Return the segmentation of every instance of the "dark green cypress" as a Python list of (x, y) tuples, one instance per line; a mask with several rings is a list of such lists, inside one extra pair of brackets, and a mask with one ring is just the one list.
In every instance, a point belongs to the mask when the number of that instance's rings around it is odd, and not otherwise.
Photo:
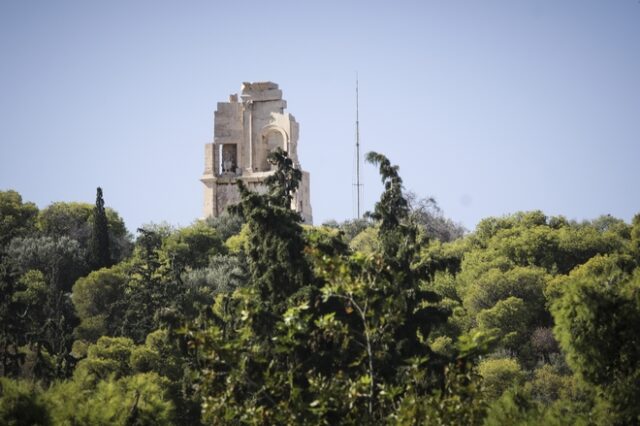
[(91, 250), (91, 261), (93, 269), (99, 269), (105, 267), (111, 266), (111, 260), (109, 246), (108, 222), (105, 210), (102, 190), (99, 186), (97, 189), (96, 204), (94, 208), (92, 222), (92, 234), (90, 250)]

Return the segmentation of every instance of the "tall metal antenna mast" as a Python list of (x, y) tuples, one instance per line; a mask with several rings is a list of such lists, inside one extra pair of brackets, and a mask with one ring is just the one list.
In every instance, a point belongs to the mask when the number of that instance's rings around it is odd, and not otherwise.
[(358, 79), (358, 75), (356, 72), (356, 182), (357, 204), (357, 217), (359, 220), (361, 216), (360, 211), (361, 192), (360, 175), (360, 157), (359, 116), (359, 96)]

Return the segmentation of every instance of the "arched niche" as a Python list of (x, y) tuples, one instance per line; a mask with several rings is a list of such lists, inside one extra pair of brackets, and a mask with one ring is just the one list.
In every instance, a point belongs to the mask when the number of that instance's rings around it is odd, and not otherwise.
[(289, 148), (289, 136), (281, 127), (275, 126), (266, 126), (261, 133), (261, 146), (258, 153), (259, 157), (258, 163), (261, 171), (266, 171), (271, 170), (271, 166), (267, 160), (268, 154), (279, 147), (287, 152)]

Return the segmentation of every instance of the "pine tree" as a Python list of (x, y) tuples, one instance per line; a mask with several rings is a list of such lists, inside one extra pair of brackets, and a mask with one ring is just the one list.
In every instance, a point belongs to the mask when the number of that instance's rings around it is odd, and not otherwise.
[(94, 208), (92, 220), (92, 235), (90, 247), (90, 258), (93, 269), (99, 269), (105, 267), (111, 266), (111, 260), (109, 246), (108, 222), (105, 210), (102, 190), (99, 186), (97, 189), (96, 204)]
[(302, 255), (304, 244), (300, 215), (291, 209), (291, 201), (301, 178), (301, 172), (295, 167), (285, 151), (277, 149), (268, 156), (269, 162), (277, 167), (276, 172), (267, 179), (268, 194), (261, 194), (250, 191), (240, 180), (238, 183), (242, 201), (231, 209), (242, 216), (246, 222), (249, 230), (248, 259), (248, 267), (252, 282), (262, 299), (274, 305), (280, 304), (288, 297), (309, 282), (310, 267)]

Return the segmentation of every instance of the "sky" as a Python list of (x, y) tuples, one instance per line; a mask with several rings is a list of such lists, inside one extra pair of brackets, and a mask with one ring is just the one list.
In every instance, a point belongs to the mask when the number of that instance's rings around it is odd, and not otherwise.
[[(311, 173), (311, 199), (315, 223), (354, 218), (355, 82), (358, 74), (361, 151), (380, 151), (399, 167), (406, 188), (421, 197), (434, 197), (446, 216), (472, 230), (481, 219), (534, 209), (580, 221), (608, 213), (629, 222), (640, 210), (640, 0), (591, 0), (251, 1), (76, 1), (0, 0), (0, 190), (14, 189), (42, 208), (56, 201), (95, 202), (96, 187), (102, 187), (106, 204), (119, 212), (132, 233), (143, 224), (164, 222), (183, 227), (202, 216), (204, 145), (213, 141), (213, 115), (217, 104), (240, 90), (243, 81), (273, 81), (280, 85), (290, 113), (300, 122), (299, 158), (303, 168)], [(371, 210), (383, 189), (375, 167), (362, 164), (363, 210)]]

